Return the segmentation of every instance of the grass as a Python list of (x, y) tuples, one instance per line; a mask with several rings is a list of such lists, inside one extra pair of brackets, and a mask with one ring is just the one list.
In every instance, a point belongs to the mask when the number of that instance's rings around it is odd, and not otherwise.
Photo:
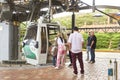
[[(95, 49), (96, 52), (116, 52), (120, 53), (120, 50), (114, 49)], [(83, 51), (86, 51), (86, 49), (83, 49)]]

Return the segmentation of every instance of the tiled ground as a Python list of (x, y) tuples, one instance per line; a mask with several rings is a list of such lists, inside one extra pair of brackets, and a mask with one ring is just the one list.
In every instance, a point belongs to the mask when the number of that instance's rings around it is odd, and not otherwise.
[[(66, 63), (65, 67), (61, 69), (57, 70), (53, 69), (55, 68), (50, 65), (44, 66), (41, 66), (43, 67), (39, 66), (23, 65), (22, 67), (18, 66), (14, 66), (10, 67), (8, 65), (0, 66), (0, 80), (108, 80), (107, 71), (109, 64), (108, 66), (109, 62), (109, 59), (112, 59), (113, 62), (115, 57), (116, 59), (117, 57), (118, 65), (118, 80), (120, 80), (120, 53), (96, 53), (96, 62), (95, 64), (91, 64), (85, 61), (86, 54), (84, 54), (84, 60), (85, 72), (84, 76), (79, 73), (76, 78), (75, 76), (74, 76), (72, 72), (74, 70), (70, 67), (68, 67), (68, 63)], [(79, 70), (81, 69), (79, 68), (78, 68)]]

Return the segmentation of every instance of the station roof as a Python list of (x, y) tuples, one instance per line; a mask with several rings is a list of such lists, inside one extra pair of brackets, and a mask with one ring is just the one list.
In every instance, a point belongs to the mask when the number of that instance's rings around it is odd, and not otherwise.
[[(1, 16), (0, 18), (4, 20), (5, 19), (12, 20), (16, 20), (20, 22), (29, 20), (32, 19), (30, 20), (35, 20), (39, 18), (42, 15), (46, 15), (48, 11), (49, 10), (44, 11), (46, 10), (43, 10), (43, 8), (48, 8), (49, 6), (49, 2), (48, 2), (49, 0), (1, 0), (3, 4), (0, 4), (0, 8)], [(55, 0), (51, 0), (52, 2), (52, 6), (51, 4), (52, 10), (53, 15), (55, 13), (57, 13), (65, 11), (77, 11), (87, 9), (92, 9), (92, 1), (94, 0), (71, 0), (72, 1), (79, 1), (75, 3), (76, 4), (71, 7), (73, 8), (69, 7), (71, 4), (70, 0)], [(105, 4), (98, 5), (98, 3), (101, 3), (98, 1), (102, 1), (100, 0), (96, 0), (96, 8), (108, 8), (119, 9), (120, 11), (120, 6), (109, 5), (105, 5)], [(119, 21), (119, 15), (111, 14), (110, 15), (118, 19)], [(83, 2), (87, 3), (88, 5), (83, 4)], [(116, 3), (118, 3), (117, 0)], [(108, 0), (104, 0), (106, 1)], [(103, 0), (102, 2), (103, 4)], [(110, 2), (109, 0), (108, 2)], [(71, 9), (73, 10), (70, 10)], [(4, 12), (1, 12), (2, 11)]]

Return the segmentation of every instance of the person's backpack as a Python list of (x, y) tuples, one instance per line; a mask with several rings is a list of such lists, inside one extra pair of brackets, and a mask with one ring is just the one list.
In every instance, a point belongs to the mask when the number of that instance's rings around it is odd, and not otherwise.
[(58, 43), (57, 42), (58, 38), (56, 38), (55, 42), (55, 46), (58, 47)]
[(51, 50), (51, 54), (52, 56), (56, 56), (58, 51), (58, 48), (55, 46), (53, 46)]

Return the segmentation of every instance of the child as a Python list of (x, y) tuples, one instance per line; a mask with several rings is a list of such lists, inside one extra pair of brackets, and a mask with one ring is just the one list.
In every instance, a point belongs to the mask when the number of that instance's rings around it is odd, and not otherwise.
[(57, 46), (52, 46), (51, 53), (53, 57), (52, 62), (53, 62), (53, 66), (56, 67), (56, 63), (57, 55), (57, 50), (58, 52)]

